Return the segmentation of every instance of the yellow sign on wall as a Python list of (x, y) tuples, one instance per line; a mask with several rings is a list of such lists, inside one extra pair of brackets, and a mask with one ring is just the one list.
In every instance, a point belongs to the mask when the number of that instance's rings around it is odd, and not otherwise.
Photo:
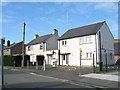
[(58, 58), (56, 58), (57, 63), (58, 62)]
[(82, 48), (79, 48), (80, 51), (82, 51)]

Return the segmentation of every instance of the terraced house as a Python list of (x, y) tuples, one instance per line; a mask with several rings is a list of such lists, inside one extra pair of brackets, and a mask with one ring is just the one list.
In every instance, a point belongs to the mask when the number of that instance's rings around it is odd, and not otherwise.
[(36, 63), (36, 56), (39, 55), (44, 55), (45, 56), (46, 64), (51, 64), (51, 60), (53, 59), (53, 54), (54, 56), (54, 58), (58, 58), (58, 44), (57, 39), (59, 38), (58, 33), (58, 32), (55, 28), (52, 33), (53, 34), (49, 34), (41, 36), (35, 35), (33, 40), (30, 41), (26, 46), (26, 54), (30, 55), (30, 61), (34, 63), (35, 61)]
[(22, 41), (17, 43), (10, 44), (10, 39), (9, 41), (8, 39), (7, 44), (8, 45), (4, 46), (4, 55), (22, 55)]
[(94, 61), (96, 65), (96, 62), (103, 62), (103, 66), (106, 62), (106, 53), (107, 55), (107, 62), (109, 65), (114, 63), (114, 44), (113, 39), (114, 39), (112, 34), (106, 22), (104, 21), (105, 22), (101, 22), (93, 24), (80, 27), (72, 29), (69, 30), (62, 35), (58, 40), (59, 59), (59, 63), (60, 65), (64, 65), (79, 66), (80, 64), (80, 48), (82, 49), (81, 56), (81, 65), (93, 66), (93, 53), (94, 55)]

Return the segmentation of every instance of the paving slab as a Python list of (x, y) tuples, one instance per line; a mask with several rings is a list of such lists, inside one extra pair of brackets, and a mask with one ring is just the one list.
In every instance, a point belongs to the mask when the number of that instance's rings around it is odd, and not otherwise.
[(93, 73), (89, 74), (81, 75), (81, 77), (85, 77), (98, 79), (108, 80), (113, 81), (120, 82), (118, 78), (120, 78), (120, 76), (116, 75), (103, 74), (98, 74)]

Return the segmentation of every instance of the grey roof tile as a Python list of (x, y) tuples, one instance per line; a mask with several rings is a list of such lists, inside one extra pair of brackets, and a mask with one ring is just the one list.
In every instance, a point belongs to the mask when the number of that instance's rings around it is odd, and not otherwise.
[(11, 44), (8, 48), (8, 46), (4, 46), (4, 49), (9, 49), (20, 43), (22, 43), (22, 41), (20, 42)]
[(97, 33), (97, 32), (103, 24), (104, 23), (106, 22), (104, 21), (105, 22), (101, 22), (94, 24), (89, 25), (76, 28), (72, 29), (71, 29), (64, 33), (58, 40), (68, 39), (71, 38), (83, 36), (91, 35)]
[(48, 35), (41, 36), (36, 38), (37, 39), (34, 39), (27, 44), (27, 46), (37, 44), (45, 42), (51, 37), (54, 36), (52, 34), (48, 34)]

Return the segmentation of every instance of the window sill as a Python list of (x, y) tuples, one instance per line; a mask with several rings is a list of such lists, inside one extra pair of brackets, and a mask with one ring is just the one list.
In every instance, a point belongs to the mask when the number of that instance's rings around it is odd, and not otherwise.
[(92, 42), (88, 42), (90, 43), (79, 43), (80, 45), (87, 44), (92, 44)]
[(67, 45), (63, 45), (60, 47), (67, 47)]
[(92, 60), (92, 58), (83, 58), (85, 59), (80, 59), (83, 60)]

